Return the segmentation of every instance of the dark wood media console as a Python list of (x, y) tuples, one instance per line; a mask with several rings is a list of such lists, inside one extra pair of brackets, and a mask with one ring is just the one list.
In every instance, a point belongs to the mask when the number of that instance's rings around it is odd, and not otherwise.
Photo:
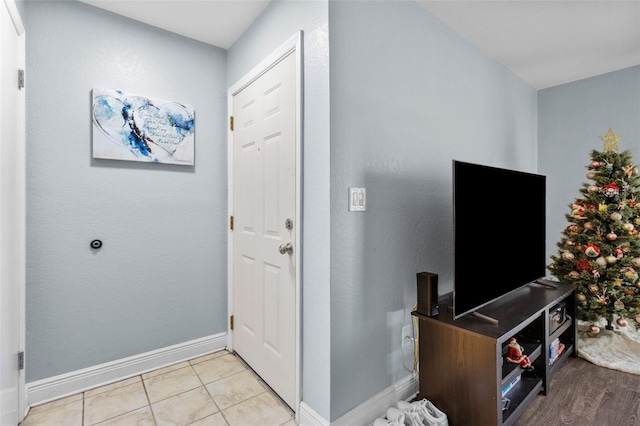
[[(465, 426), (512, 425), (538, 393), (549, 395), (551, 378), (569, 356), (577, 357), (575, 286), (559, 283), (557, 288), (552, 288), (533, 282), (478, 310), (482, 314), (497, 320), (499, 324), (492, 324), (469, 314), (454, 321), (451, 308), (451, 297), (440, 302), (440, 314), (432, 317), (413, 312), (419, 321), (419, 398), (426, 398), (447, 414), (450, 426)], [(506, 360), (508, 340), (514, 336), (524, 348), (524, 352), (531, 360), (535, 370), (528, 372), (518, 365)], [(551, 357), (550, 347), (558, 339), (565, 349), (554, 361)], [(505, 396), (509, 401), (504, 409), (502, 392), (512, 384)], [(564, 307), (565, 316), (557, 315), (560, 307)]]

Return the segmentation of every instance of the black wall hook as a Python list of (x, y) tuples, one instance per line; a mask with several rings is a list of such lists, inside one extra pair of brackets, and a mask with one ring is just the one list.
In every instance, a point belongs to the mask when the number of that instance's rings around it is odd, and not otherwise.
[(92, 249), (97, 249), (101, 248), (103, 243), (102, 242), (102, 241), (97, 239), (92, 241), (91, 241), (90, 245)]

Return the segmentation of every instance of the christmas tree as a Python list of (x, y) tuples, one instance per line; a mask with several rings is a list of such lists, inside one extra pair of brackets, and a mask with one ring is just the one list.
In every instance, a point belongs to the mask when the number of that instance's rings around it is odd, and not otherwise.
[(577, 316), (579, 320), (593, 323), (590, 328), (593, 333), (599, 332), (598, 321), (607, 320), (607, 329), (613, 329), (613, 323), (620, 327), (626, 327), (631, 322), (640, 328), (640, 282), (639, 278), (640, 260), (640, 176), (634, 165), (629, 151), (618, 152), (618, 141), (621, 137), (610, 129), (605, 136), (600, 136), (604, 143), (603, 151), (591, 150), (591, 160), (586, 177), (589, 181), (582, 184), (579, 197), (569, 205), (570, 213), (565, 214), (569, 224), (562, 232), (562, 238), (557, 244), (559, 253), (551, 256), (552, 262), (547, 269), (560, 281), (574, 283), (577, 288)]

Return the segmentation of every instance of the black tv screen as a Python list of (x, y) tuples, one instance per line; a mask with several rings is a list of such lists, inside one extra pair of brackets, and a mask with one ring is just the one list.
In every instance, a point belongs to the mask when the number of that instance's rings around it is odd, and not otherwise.
[(454, 279), (453, 294), (453, 315), (456, 319), (546, 275), (546, 177), (542, 175), (453, 160)]

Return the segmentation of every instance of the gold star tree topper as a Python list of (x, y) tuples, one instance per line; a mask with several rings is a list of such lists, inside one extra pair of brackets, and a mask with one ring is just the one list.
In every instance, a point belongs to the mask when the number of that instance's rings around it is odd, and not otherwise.
[(617, 135), (613, 132), (611, 128), (609, 128), (608, 133), (604, 136), (600, 136), (600, 138), (604, 143), (604, 151), (618, 151), (618, 142), (622, 136), (621, 135)]

